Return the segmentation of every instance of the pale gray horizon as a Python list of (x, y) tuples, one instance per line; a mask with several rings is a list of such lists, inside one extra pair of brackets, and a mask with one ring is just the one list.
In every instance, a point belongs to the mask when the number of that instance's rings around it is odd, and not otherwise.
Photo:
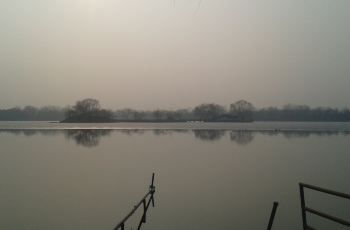
[(136, 0), (61, 0), (57, 1), (37, 0), (0, 0), (0, 108), (29, 105), (39, 106), (50, 105), (64, 106), (74, 104), (76, 100), (87, 98), (97, 98), (104, 107), (113, 108), (164, 109), (187, 108), (206, 102), (227, 105), (241, 99), (249, 100), (257, 107), (272, 106), (281, 106), (288, 103), (305, 104), (312, 106), (350, 107), (350, 0), (331, 1), (321, 0), (248, 0), (202, 0), (200, 7), (197, 0)]

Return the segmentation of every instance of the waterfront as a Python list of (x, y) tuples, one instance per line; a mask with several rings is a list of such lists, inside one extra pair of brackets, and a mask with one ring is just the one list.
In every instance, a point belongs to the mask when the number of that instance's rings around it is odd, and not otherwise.
[[(347, 124), (317, 123), (285, 123), (275, 127), (276, 123), (235, 124), (231, 126), (220, 124), (116, 124), (112, 128), (102, 124), (76, 125), (72, 127), (52, 127), (52, 123), (28, 124), (18, 123), (4, 126), (2, 122), (0, 133), (1, 152), (0, 157), (1, 187), (0, 228), (8, 229), (111, 229), (133, 206), (142, 196), (147, 189), (152, 171), (156, 173), (156, 181), (157, 191), (155, 195), (156, 207), (151, 209), (148, 214), (147, 223), (143, 229), (262, 229), (266, 228), (273, 201), (278, 201), (280, 205), (276, 217), (274, 228), (290, 230), (301, 229), (301, 221), (298, 182), (304, 182), (349, 193), (350, 185), (348, 181), (350, 157), (348, 150), (350, 146), (350, 135)], [(307, 201), (315, 207), (350, 220), (350, 204), (337, 199), (315, 193), (307, 192)], [(316, 218), (310, 218), (310, 223), (322, 229), (347, 229)], [(195, 125), (194, 130), (183, 126)]]

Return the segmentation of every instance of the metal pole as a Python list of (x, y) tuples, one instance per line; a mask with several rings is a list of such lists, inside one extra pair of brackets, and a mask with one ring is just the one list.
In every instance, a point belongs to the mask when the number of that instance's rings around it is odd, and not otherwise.
[(304, 188), (302, 184), (299, 184), (300, 196), (301, 206), (302, 216), (303, 226), (303, 230), (307, 230), (307, 221), (306, 216), (305, 203)]
[(146, 214), (147, 210), (146, 203), (146, 199), (144, 199), (143, 202), (143, 206), (144, 210), (142, 218), (142, 222), (145, 223), (146, 223)]
[(153, 173), (152, 176), (152, 181), (151, 186), (154, 187), (154, 179), (155, 173)]
[(274, 202), (273, 204), (273, 208), (271, 213), (269, 223), (267, 229), (267, 230), (271, 230), (272, 228), (272, 227), (274, 220), (278, 205), (278, 202)]
[(143, 223), (143, 218), (145, 218), (147, 212), (151, 201), (151, 198), (149, 198), (148, 202), (147, 202), (145, 210), (142, 218), (139, 223), (137, 230), (140, 230), (142, 225), (144, 222)]
[[(124, 226), (126, 221), (132, 216), (139, 207), (143, 204), (143, 206), (144, 212), (141, 220), (140, 221), (138, 228), (138, 230), (141, 228), (142, 224), (142, 223), (146, 223), (146, 217), (147, 211), (151, 202), (154, 208), (154, 196), (155, 190), (154, 181), (155, 173), (152, 174), (152, 179), (150, 187), (149, 185), (149, 190), (147, 193), (141, 200), (138, 204), (134, 206), (134, 207), (126, 217), (121, 221), (119, 223), (114, 229), (115, 230), (120, 230), (118, 229), (124, 230)], [(148, 203), (147, 200), (148, 196), (149, 198)]]
[(152, 176), (152, 181), (150, 186), (151, 198), (152, 206), (155, 207), (154, 200), (154, 196), (155, 190), (154, 181), (155, 173), (153, 173)]

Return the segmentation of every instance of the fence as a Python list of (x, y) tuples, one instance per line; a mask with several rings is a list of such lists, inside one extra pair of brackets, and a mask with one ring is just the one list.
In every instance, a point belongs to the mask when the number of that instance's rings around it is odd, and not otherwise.
[(350, 195), (348, 194), (343, 193), (330, 190), (315, 186), (302, 183), (299, 183), (300, 195), (302, 213), (303, 229), (304, 230), (316, 230), (316, 228), (312, 227), (307, 223), (307, 219), (306, 212), (307, 212), (329, 220), (337, 223), (342, 225), (350, 227), (350, 222), (342, 219), (322, 212), (306, 206), (305, 200), (304, 189), (305, 188), (328, 194), (339, 197), (347, 199), (350, 199)]
[[(350, 227), (350, 222), (323, 212), (314, 209), (306, 206), (305, 198), (305, 194), (304, 192), (305, 188), (335, 196), (346, 199), (350, 199), (350, 195), (343, 193), (323, 188), (303, 183), (299, 183), (301, 206), (302, 214), (303, 230), (315, 230), (317, 229), (311, 226), (307, 223), (307, 218), (306, 214), (307, 212), (329, 220), (337, 223), (342, 225)], [(141, 200), (129, 213), (113, 230), (124, 230), (126, 221), (143, 205), (143, 214), (139, 223), (137, 230), (141, 230), (142, 224), (146, 223), (146, 218), (147, 212), (151, 203), (154, 208), (154, 192), (155, 194), (154, 178), (155, 174), (153, 172), (152, 177), (151, 185), (149, 186), (149, 190)], [(278, 203), (274, 202), (267, 229), (271, 230), (274, 220), (278, 205)]]
[[(148, 209), (150, 205), (151, 202), (153, 207), (154, 207), (154, 192), (155, 194), (154, 178), (155, 174), (153, 172), (152, 177), (152, 181), (150, 187), (149, 185), (149, 190), (146, 194), (137, 205), (134, 206), (134, 207), (129, 213), (114, 229), (115, 230), (124, 230), (125, 228), (125, 223), (136, 211), (143, 203), (143, 214), (138, 226), (137, 230), (140, 230), (143, 223), (146, 223), (146, 217)], [(147, 200), (148, 197), (148, 202)]]

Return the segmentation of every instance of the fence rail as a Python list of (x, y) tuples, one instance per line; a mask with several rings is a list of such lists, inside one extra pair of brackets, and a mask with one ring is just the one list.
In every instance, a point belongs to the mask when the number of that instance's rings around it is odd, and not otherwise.
[[(308, 189), (335, 196), (346, 199), (350, 199), (350, 195), (345, 193), (335, 191), (303, 183), (299, 183), (300, 197), (301, 206), (302, 214), (303, 230), (315, 230), (317, 229), (311, 226), (307, 223), (307, 218), (306, 214), (307, 212), (329, 220), (342, 225), (350, 227), (350, 221), (342, 219), (320, 211), (314, 209), (310, 207), (306, 206), (305, 195), (305, 189)], [(155, 191), (154, 180), (155, 175), (153, 172), (152, 177), (151, 185), (149, 186), (149, 190), (144, 196), (134, 207), (119, 223), (113, 230), (125, 230), (125, 224), (132, 215), (142, 206), (143, 208), (143, 213), (138, 225), (137, 230), (140, 230), (142, 226), (146, 221), (147, 212), (150, 205), (155, 206), (154, 201), (154, 195)], [(275, 217), (276, 212), (278, 207), (278, 202), (274, 202), (267, 229), (271, 230)]]
[[(138, 226), (137, 230), (140, 230), (142, 226), (143, 223), (146, 223), (146, 217), (148, 209), (151, 202), (153, 207), (155, 206), (154, 201), (155, 186), (154, 185), (154, 178), (155, 174), (153, 172), (152, 177), (151, 185), (149, 186), (149, 190), (141, 200), (141, 201), (137, 203), (131, 211), (127, 214), (125, 218), (122, 219), (119, 223), (114, 229), (115, 230), (124, 230), (125, 228), (125, 223), (136, 211), (136, 210), (140, 208), (143, 203), (143, 214)], [(148, 200), (147, 202), (147, 198), (149, 198)]]
[(350, 221), (345, 220), (314, 209), (306, 206), (304, 190), (305, 188), (316, 191), (343, 198), (346, 199), (350, 199), (350, 195), (348, 194), (335, 191), (303, 183), (299, 183), (300, 197), (302, 213), (303, 229), (304, 230), (317, 230), (309, 225), (308, 225), (307, 221), (306, 212), (307, 212), (332, 221), (342, 225), (350, 227)]

